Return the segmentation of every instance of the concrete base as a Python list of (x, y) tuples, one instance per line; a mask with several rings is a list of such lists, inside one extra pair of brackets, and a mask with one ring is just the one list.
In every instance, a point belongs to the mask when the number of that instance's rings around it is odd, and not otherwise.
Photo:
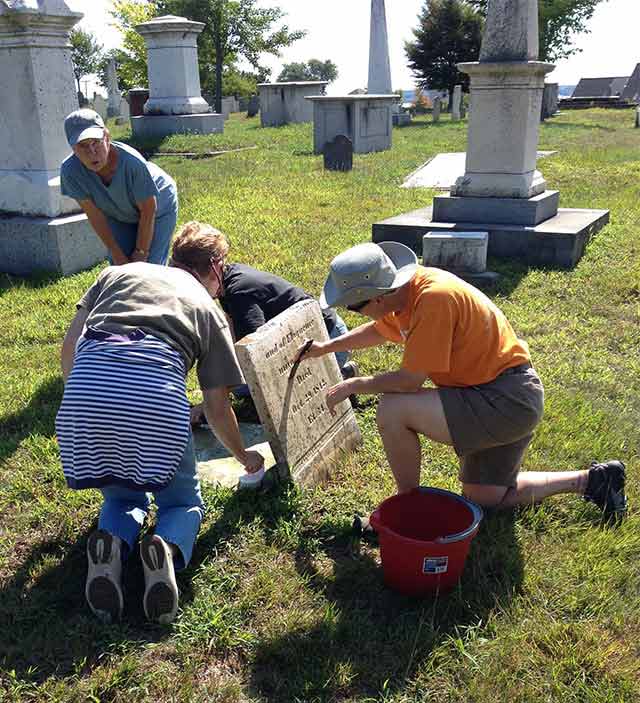
[(427, 232), (440, 231), (487, 231), (489, 235), (488, 254), (496, 257), (520, 260), (528, 264), (561, 268), (572, 268), (580, 260), (591, 237), (609, 222), (609, 210), (560, 209), (556, 215), (543, 223), (533, 226), (479, 222), (439, 222), (432, 220), (432, 207), (427, 207), (374, 223), (372, 227), (372, 238), (374, 242), (397, 241), (407, 245), (420, 255), (422, 248), (423, 237)]
[(67, 275), (93, 266), (107, 257), (107, 251), (89, 223), (85, 214), (75, 214), (52, 219), (45, 218), (9, 217), (0, 216), (0, 272), (23, 276), (28, 276), (41, 271), (50, 271)]
[(206, 114), (180, 115), (147, 115), (135, 117), (131, 117), (132, 135), (137, 139), (156, 139), (175, 134), (205, 134), (224, 133), (224, 115), (217, 113), (208, 113)]
[(559, 196), (559, 191), (548, 190), (543, 193), (528, 199), (510, 198), (459, 197), (444, 195), (435, 197), (433, 201), (433, 219), (439, 222), (474, 222), (483, 221), (498, 224), (513, 224), (529, 226), (534, 226), (555, 216), (558, 212)]

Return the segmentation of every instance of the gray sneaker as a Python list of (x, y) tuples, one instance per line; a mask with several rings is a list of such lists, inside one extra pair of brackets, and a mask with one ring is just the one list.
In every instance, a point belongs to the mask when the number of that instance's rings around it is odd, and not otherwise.
[(88, 571), (85, 589), (85, 596), (89, 606), (95, 615), (106, 624), (117, 622), (121, 617), (123, 609), (123, 596), (121, 584), (122, 565), (121, 556), (121, 539), (103, 530), (97, 530), (90, 535), (87, 544)]
[(357, 365), (354, 361), (347, 361), (340, 370), (344, 381), (355, 377), (359, 375), (359, 369)]
[(177, 613), (179, 596), (175, 575), (172, 552), (168, 544), (160, 537), (154, 534), (145, 536), (140, 544), (140, 554), (144, 570), (145, 584), (145, 591), (143, 599), (144, 612), (149, 620), (164, 624), (172, 623)]
[(627, 509), (627, 499), (625, 493), (626, 472), (624, 463), (618, 460), (612, 460), (602, 463), (592, 462), (589, 469), (587, 489), (584, 496), (585, 500), (595, 503), (603, 512), (604, 519), (608, 522), (617, 522), (625, 516)]

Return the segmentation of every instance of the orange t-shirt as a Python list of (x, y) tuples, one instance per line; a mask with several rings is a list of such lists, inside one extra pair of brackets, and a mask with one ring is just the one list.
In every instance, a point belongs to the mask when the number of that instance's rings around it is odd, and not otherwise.
[(435, 268), (421, 266), (409, 283), (409, 299), (405, 310), (399, 313), (391, 313), (375, 323), (376, 330), (390, 341), (405, 344), (402, 367), (412, 372), (425, 374), (438, 386), (467, 386), (478, 385), (491, 381), (506, 369), (531, 361), (528, 346), (524, 341), (518, 339), (507, 319), (498, 307), (483, 293), (451, 273)]

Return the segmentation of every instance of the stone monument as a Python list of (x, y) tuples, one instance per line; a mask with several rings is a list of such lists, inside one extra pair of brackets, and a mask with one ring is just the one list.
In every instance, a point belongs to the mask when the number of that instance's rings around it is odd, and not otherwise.
[(107, 64), (106, 77), (107, 75), (107, 90), (108, 96), (107, 117), (116, 117), (120, 116), (120, 112), (122, 97), (122, 95), (119, 89), (115, 59), (110, 59)]
[(392, 94), (385, 8), (384, 0), (372, 0), (371, 5), (369, 71), (369, 81), (367, 94), (340, 96), (308, 97), (313, 104), (314, 138), (314, 150), (316, 154), (323, 153), (324, 145), (340, 134), (347, 136), (352, 141), (354, 153), (367, 153), (391, 149), (393, 114), (400, 97)]
[(67, 274), (92, 266), (106, 256), (106, 250), (75, 201), (61, 194), (59, 172), (60, 164), (70, 153), (64, 130), (64, 117), (78, 107), (71, 57), (70, 32), (83, 14), (71, 11), (64, 0), (0, 0), (0, 7), (0, 210), (0, 271), (20, 275), (29, 275), (42, 269)]
[(432, 119), (434, 123), (439, 122), (441, 111), (441, 98), (437, 96), (433, 98), (432, 105)]
[(559, 192), (546, 189), (546, 182), (536, 167), (537, 149), (544, 78), (555, 66), (538, 61), (538, 15), (537, 0), (490, 0), (479, 62), (459, 64), (459, 69), (471, 76), (471, 102), (465, 172), (451, 188), (450, 195), (434, 197), (433, 206), (373, 224), (373, 240), (377, 242), (390, 239), (408, 244), (418, 251), (424, 234), (429, 231), (474, 230), (489, 232), (489, 255), (520, 259), (532, 264), (572, 268), (582, 256), (589, 238), (609, 221), (609, 210), (558, 209)]
[(203, 134), (222, 133), (224, 129), (224, 117), (220, 114), (212, 113), (209, 104), (202, 98), (198, 64), (197, 38), (206, 25), (181, 17), (166, 15), (135, 26), (135, 30), (143, 36), (147, 48), (149, 87), (149, 97), (144, 106), (144, 115), (131, 118), (132, 131), (135, 138), (160, 138), (171, 134), (184, 133)]
[(451, 121), (459, 121), (461, 118), (462, 89), (462, 85), (455, 85), (452, 98)]
[(288, 472), (296, 483), (307, 486), (318, 484), (327, 478), (334, 463), (362, 442), (357, 422), (349, 401), (345, 400), (336, 407), (334, 416), (329, 412), (325, 400), (326, 390), (342, 379), (334, 354), (296, 363), (297, 351), (306, 338), (321, 340), (328, 339), (320, 308), (316, 300), (306, 300), (296, 304), (267, 323), (254, 333), (238, 341), (235, 347), (240, 364), (274, 455), (281, 468), (288, 467)]
[(272, 127), (300, 123), (311, 122), (313, 118), (313, 105), (305, 100), (309, 96), (319, 96), (324, 95), (328, 81), (299, 81), (297, 82), (286, 82), (264, 83), (258, 84), (261, 122), (262, 127)]
[(326, 142), (324, 149), (324, 167), (327, 170), (342, 171), (350, 171), (353, 167), (353, 144), (345, 135), (339, 135), (331, 142)]

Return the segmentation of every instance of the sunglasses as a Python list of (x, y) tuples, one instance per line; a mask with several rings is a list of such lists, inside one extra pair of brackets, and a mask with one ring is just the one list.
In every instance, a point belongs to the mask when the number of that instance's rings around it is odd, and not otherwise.
[(367, 300), (360, 303), (355, 304), (346, 306), (346, 309), (352, 312), (360, 312), (370, 301), (371, 300)]

